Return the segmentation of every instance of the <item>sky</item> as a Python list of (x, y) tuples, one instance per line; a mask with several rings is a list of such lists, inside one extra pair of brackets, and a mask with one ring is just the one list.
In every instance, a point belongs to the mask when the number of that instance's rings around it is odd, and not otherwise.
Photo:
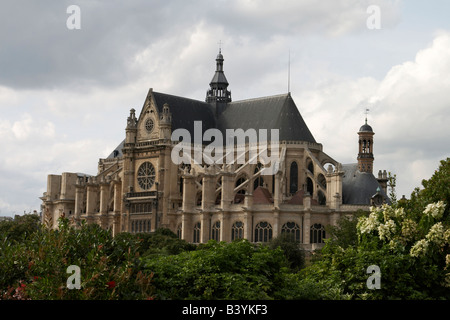
[[(220, 47), (225, 60), (224, 67), (233, 101), (285, 93), (289, 90), (301, 114), (317, 142), (321, 143), (325, 153), (343, 164), (356, 162), (358, 143), (357, 131), (364, 122), (365, 110), (369, 108), (368, 121), (374, 131), (374, 173), (385, 170), (397, 176), (396, 196), (407, 196), (439, 167), (439, 161), (450, 156), (450, 18), (450, 2), (443, 0), (360, 0), (314, 1), (310, 0), (152, 1), (48, 1), (5, 0), (1, 2), (0, 18), (0, 216), (11, 216), (40, 209), (40, 196), (46, 191), (47, 175), (65, 172), (97, 173), (98, 159), (107, 157), (125, 137), (126, 121), (130, 108), (141, 109), (149, 89), (203, 101), (215, 68), (215, 58)], [(79, 14), (67, 8), (78, 5)]]

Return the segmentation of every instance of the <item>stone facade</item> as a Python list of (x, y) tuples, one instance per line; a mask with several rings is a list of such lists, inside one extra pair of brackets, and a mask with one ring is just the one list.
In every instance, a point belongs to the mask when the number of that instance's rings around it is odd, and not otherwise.
[[(97, 174), (92, 176), (78, 173), (66, 173), (48, 176), (47, 190), (42, 197), (42, 221), (50, 227), (56, 228), (58, 217), (66, 216), (77, 226), (83, 219), (88, 223), (94, 223), (111, 230), (114, 235), (120, 232), (151, 232), (161, 227), (169, 228), (181, 238), (194, 243), (203, 243), (209, 240), (228, 241), (239, 238), (245, 238), (253, 242), (266, 242), (283, 232), (287, 232), (300, 241), (306, 249), (314, 249), (321, 246), (326, 235), (325, 226), (334, 224), (342, 215), (350, 215), (358, 209), (368, 210), (370, 203), (343, 203), (343, 166), (324, 152), (320, 143), (300, 139), (280, 140), (275, 146), (280, 154), (277, 173), (273, 175), (260, 175), (265, 163), (255, 161), (249, 156), (252, 150), (261, 150), (261, 142), (255, 144), (247, 143), (234, 146), (235, 162), (223, 164), (209, 164), (204, 163), (175, 164), (171, 159), (172, 150), (179, 142), (170, 140), (174, 125), (183, 127), (183, 119), (172, 109), (182, 103), (186, 109), (195, 103), (187, 99), (156, 94), (150, 89), (139, 116), (133, 108), (126, 122), (126, 135), (124, 141), (108, 158), (99, 160)], [(223, 76), (220, 90), (226, 92), (225, 99), (217, 99), (215, 106), (211, 95), (215, 93), (213, 81), (205, 103), (212, 104), (217, 112), (227, 112), (227, 105), (231, 100), (231, 93), (227, 91), (228, 84)], [(245, 161), (237, 162), (238, 151), (244, 149)], [(223, 57), (218, 57), (218, 69), (223, 70)], [(372, 159), (363, 156), (360, 162), (373, 159), (372, 148), (370, 144)], [(161, 103), (166, 97), (168, 101), (178, 101), (172, 105), (167, 102)], [(379, 181), (385, 181), (380, 172)], [(360, 142), (360, 156), (363, 150)]]

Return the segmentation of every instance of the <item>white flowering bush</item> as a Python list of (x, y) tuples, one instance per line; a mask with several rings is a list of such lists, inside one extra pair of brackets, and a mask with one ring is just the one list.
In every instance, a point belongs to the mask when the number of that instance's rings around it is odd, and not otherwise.
[(384, 243), (389, 245), (392, 250), (409, 250), (411, 257), (419, 257), (425, 255), (430, 248), (441, 249), (450, 244), (450, 229), (438, 220), (442, 218), (446, 205), (443, 201), (439, 201), (427, 205), (423, 212), (422, 217), (417, 221), (407, 215), (403, 207), (395, 207), (385, 204), (380, 207), (371, 207), (369, 216), (359, 218), (357, 226), (360, 241), (362, 241), (364, 236), (374, 239), (376, 236), (381, 242), (381, 246)]
[(424, 211), (424, 214), (428, 216), (432, 217), (436, 219), (440, 219), (442, 216), (445, 210), (445, 205), (443, 201), (440, 201), (436, 203), (431, 203), (427, 205)]

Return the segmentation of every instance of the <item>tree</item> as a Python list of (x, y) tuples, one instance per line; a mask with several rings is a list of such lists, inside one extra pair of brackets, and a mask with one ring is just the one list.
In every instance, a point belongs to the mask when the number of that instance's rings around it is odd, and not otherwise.
[[(322, 250), (322, 259), (300, 272), (304, 278), (319, 281), (325, 278), (332, 280), (331, 288), (337, 288), (354, 299), (450, 299), (450, 227), (448, 215), (450, 203), (449, 190), (450, 186), (449, 179), (449, 159), (442, 162), (439, 168), (430, 179), (422, 181), (423, 189), (416, 188), (411, 196), (411, 200), (404, 200), (379, 207), (372, 207), (368, 216), (359, 217), (356, 224), (357, 240), (355, 245), (343, 246), (338, 241), (328, 240)], [(381, 290), (370, 290), (365, 283), (368, 277), (367, 268), (372, 265), (377, 265), (381, 271)]]
[(269, 246), (271, 249), (275, 249), (280, 248), (283, 252), (289, 263), (291, 270), (297, 271), (303, 268), (305, 263), (305, 257), (304, 250), (300, 248), (300, 243), (290, 234), (286, 233), (282, 233), (270, 241)]
[(29, 236), (33, 233), (39, 229), (40, 221), (40, 217), (36, 214), (26, 214), (22, 215), (16, 215), (13, 220), (0, 221), (0, 237), (5, 237), (12, 241), (20, 241)]

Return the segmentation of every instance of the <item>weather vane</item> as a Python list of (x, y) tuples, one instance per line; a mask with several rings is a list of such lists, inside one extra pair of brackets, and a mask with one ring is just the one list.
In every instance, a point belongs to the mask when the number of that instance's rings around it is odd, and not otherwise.
[(367, 125), (367, 116), (370, 110), (367, 108), (366, 107), (364, 114), (365, 113), (366, 116), (365, 121)]

